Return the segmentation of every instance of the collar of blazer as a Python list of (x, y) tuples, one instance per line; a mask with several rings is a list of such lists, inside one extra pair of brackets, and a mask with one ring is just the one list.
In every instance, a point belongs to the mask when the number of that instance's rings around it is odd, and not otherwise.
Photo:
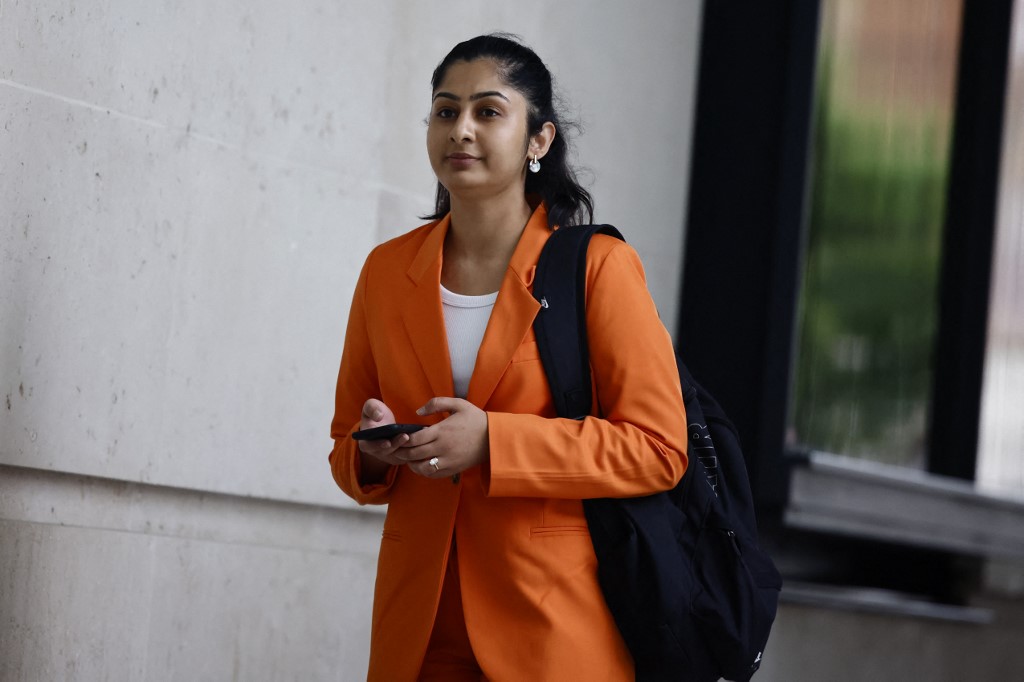
[[(540, 305), (532, 296), (532, 281), (539, 255), (550, 233), (545, 206), (541, 204), (535, 208), (514, 251), (504, 278), (480, 348), (466, 399), (483, 409), (510, 363), (515, 352), (529, 332)], [(440, 298), (440, 278), (444, 238), (451, 222), (447, 216), (431, 228), (406, 273), (415, 285), (412, 295), (406, 298), (403, 307), (403, 320), (420, 363), (426, 374), (435, 396), (452, 396), (452, 377)]]

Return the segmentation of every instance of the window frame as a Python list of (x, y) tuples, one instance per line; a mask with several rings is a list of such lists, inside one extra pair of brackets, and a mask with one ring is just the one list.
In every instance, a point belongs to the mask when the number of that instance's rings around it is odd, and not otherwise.
[[(797, 312), (807, 236), (810, 165), (820, 0), (785, 0), (779, 3), (704, 3), (693, 149), (677, 338), (686, 364), (724, 407), (741, 435), (763, 535), (783, 552), (790, 532), (803, 531), (946, 551), (950, 559), (945, 569), (951, 578), (960, 557), (1024, 556), (1024, 543), (1019, 535), (984, 531), (995, 513), (1024, 527), (1024, 506), (974, 491), (994, 233), (1013, 0), (964, 4), (939, 292), (939, 313), (926, 470), (900, 472), (898, 467), (869, 467), (820, 453), (785, 448), (785, 436), (794, 369)], [(970, 508), (964, 533), (981, 539), (968, 544), (957, 534), (934, 533), (916, 509), (925, 498), (938, 506), (944, 519)], [(889, 515), (862, 514), (836, 501), (852, 491), (868, 499), (904, 497), (916, 504), (892, 504)], [(895, 485), (911, 472), (913, 485)]]

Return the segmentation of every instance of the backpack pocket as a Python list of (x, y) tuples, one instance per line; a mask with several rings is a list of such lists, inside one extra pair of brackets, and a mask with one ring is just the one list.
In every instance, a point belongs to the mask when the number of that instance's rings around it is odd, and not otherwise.
[(759, 547), (731, 529), (711, 524), (706, 525), (698, 541), (694, 557), (694, 572), (702, 589), (691, 604), (693, 616), (701, 623), (700, 631), (709, 649), (720, 665), (723, 677), (732, 680), (748, 680), (757, 669), (775, 617), (782, 580), (780, 575), (769, 558)]

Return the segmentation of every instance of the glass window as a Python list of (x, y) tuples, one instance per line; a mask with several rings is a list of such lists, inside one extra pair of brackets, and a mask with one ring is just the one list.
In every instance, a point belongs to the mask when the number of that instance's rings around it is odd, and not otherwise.
[(790, 444), (904, 466), (922, 467), (930, 393), (946, 183), (949, 165), (962, 0), (823, 0), (810, 195), (810, 226), (799, 319), (796, 372), (789, 428)]
[(1004, 117), (1004, 127), (988, 330), (978, 456), (977, 483), (980, 488), (999, 493), (1024, 494), (1024, 352), (1024, 126), (1020, 125), (1024, 118), (1024, 1), (1015, 4), (1008, 70), (1008, 86)]

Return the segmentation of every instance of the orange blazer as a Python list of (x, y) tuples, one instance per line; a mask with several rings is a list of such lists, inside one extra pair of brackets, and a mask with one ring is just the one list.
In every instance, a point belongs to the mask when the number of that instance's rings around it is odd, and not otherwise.
[(425, 225), (375, 248), (367, 258), (354, 293), (337, 387), (330, 465), (338, 485), (360, 504), (389, 504), (378, 559), (368, 679), (392, 682), (415, 680), (426, 651), (452, 540), (456, 539), (465, 622), (476, 658), (490, 680), (632, 680), (633, 663), (602, 597), (596, 577), (596, 561), (581, 503), (583, 498), (643, 495), (673, 487), (685, 471), (687, 438), (683, 406), (671, 340), (650, 298), (640, 260), (630, 245), (603, 235), (594, 236), (587, 261), (587, 315), (597, 417), (576, 421), (556, 417), (531, 324), (540, 307), (530, 291), (537, 258), (550, 232), (543, 204), (531, 216), (509, 264), (480, 348), (466, 399), (487, 412), (490, 452), (488, 464), (465, 471), (459, 479), (426, 480), (403, 467), (393, 467), (382, 484), (359, 486), (359, 451), (349, 434), (358, 428), (363, 401), (374, 396), (389, 405), (398, 422), (434, 423), (440, 416), (421, 418), (414, 411), (433, 397), (454, 395), (439, 287), (443, 245), (450, 219)]

